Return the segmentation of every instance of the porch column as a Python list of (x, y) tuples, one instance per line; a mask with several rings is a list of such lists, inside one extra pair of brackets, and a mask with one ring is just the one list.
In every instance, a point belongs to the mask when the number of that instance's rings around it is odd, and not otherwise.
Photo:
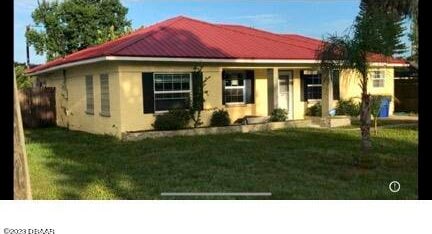
[(267, 99), (268, 115), (272, 115), (271, 114), (274, 109), (274, 97), (273, 86), (274, 82), (273, 73), (273, 69), (269, 68), (268, 70), (267, 68)]
[(275, 68), (274, 66), (273, 71), (273, 92), (274, 108), (278, 108), (278, 89), (279, 73), (278, 68)]
[(330, 117), (329, 113), (332, 108), (333, 98), (332, 81), (330, 72), (326, 71), (325, 71), (321, 73), (322, 89), (322, 99), (321, 103), (322, 107), (322, 117), (321, 126), (324, 127), (330, 127)]

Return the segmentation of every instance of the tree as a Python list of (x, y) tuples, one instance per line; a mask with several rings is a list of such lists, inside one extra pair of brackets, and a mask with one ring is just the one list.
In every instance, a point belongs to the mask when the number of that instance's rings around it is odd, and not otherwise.
[(418, 19), (413, 17), (411, 27), (411, 32), (409, 35), (409, 36), (411, 43), (411, 49), (412, 49), (410, 57), (408, 59), (416, 63), (418, 63)]
[(416, 63), (418, 63), (418, 20), (417, 18), (413, 18), (411, 24), (411, 33), (408, 35), (410, 39), (411, 43), (411, 55), (408, 59)]
[(409, 15), (411, 19), (411, 32), (409, 35), (412, 45), (412, 51), (411, 55), (409, 59), (415, 62), (416, 63), (418, 63), (418, 46), (419, 48), (418, 39), (418, 0), (411, 0), (410, 10), (410, 14)]
[(56, 1), (38, 0), (38, 7), (33, 11), (32, 16), (34, 23), (38, 26), (42, 26), (45, 30), (39, 31), (32, 28), (26, 33), (26, 37), (30, 45), (34, 46), (37, 54), (46, 54), (48, 60), (54, 59), (60, 56), (64, 56), (73, 52), (114, 39), (131, 31), (131, 23), (126, 17), (128, 9), (121, 4), (119, 0), (74, 0)]
[(192, 120), (194, 124), (194, 128), (196, 128), (202, 125), (203, 123), (201, 119), (201, 114), (205, 100), (204, 95), (208, 96), (208, 91), (206, 90), (205, 89), (207, 82), (211, 77), (212, 76), (208, 76), (203, 79), (202, 74), (202, 70), (203, 66), (202, 65), (198, 66), (194, 66), (192, 74), (192, 78), (196, 78), (192, 81), (195, 82), (196, 87), (194, 89), (193, 95), (193, 99), (191, 102), (188, 98), (186, 106), (188, 106), (189, 115)]
[(400, 14), (394, 10), (388, 9), (381, 9), (385, 6), (377, 7), (376, 5), (382, 1), (370, 1), (366, 0), (361, 2), (360, 7), (360, 11), (356, 19), (355, 31), (356, 37), (363, 41), (367, 41), (367, 46), (370, 52), (377, 52), (387, 56), (391, 56), (405, 53), (406, 48), (404, 44), (400, 39), (404, 34), (405, 29), (403, 26), (404, 15)]
[(16, 76), (17, 85), (18, 89), (20, 89), (29, 88), (33, 86), (32, 77), (26, 76), (24, 73), (26, 69), (26, 68), (25, 64), (23, 64), (15, 62), (14, 65), (15, 72)]
[[(361, 140), (361, 148), (363, 155), (367, 155), (371, 147), (370, 134), (370, 123), (371, 125), (369, 96), (367, 88), (368, 78), (367, 70), (368, 72), (367, 52), (369, 48), (364, 48), (368, 45), (361, 41), (359, 37), (341, 36), (334, 35), (329, 37), (318, 52), (318, 57), (320, 60), (320, 66), (323, 75), (323, 79), (330, 79), (329, 73), (334, 70), (352, 70), (359, 73), (360, 75), (359, 85), (361, 89), (361, 99), (360, 126), (362, 139)], [(360, 157), (355, 157), (355, 164), (358, 164)]]
[(418, 0), (361, 0), (361, 4), (369, 5), (373, 8), (381, 10), (379, 11), (390, 12), (395, 13), (402, 16), (407, 16), (412, 18), (416, 18), (418, 13)]
[(380, 1), (374, 0), (362, 0), (360, 4), (364, 6), (368, 5), (370, 9), (374, 9), (378, 11), (387, 12), (398, 16), (403, 18), (407, 18), (411, 20), (411, 31), (409, 37), (411, 41), (412, 53), (409, 59), (415, 62), (419, 61), (418, 60), (418, 0), (378, 0)]
[[(369, 64), (368, 59), (372, 53), (377, 53), (387, 55), (392, 55), (400, 49), (399, 44), (400, 41), (397, 24), (388, 25), (388, 28), (383, 31), (379, 24), (385, 22), (394, 22), (394, 15), (368, 8), (363, 5), (357, 18), (353, 26), (354, 32), (351, 34), (340, 36), (334, 35), (329, 37), (318, 52), (318, 57), (321, 61), (320, 65), (324, 79), (330, 79), (330, 72), (334, 70), (351, 70), (360, 74), (359, 85), (361, 89), (361, 104), (360, 119), (361, 141), (361, 150), (363, 159), (368, 155), (372, 147), (370, 136), (371, 116), (371, 104), (370, 95), (368, 91), (368, 74)], [(360, 162), (361, 157), (355, 157), (354, 162), (357, 166)], [(391, 26), (396, 27), (391, 30)]]

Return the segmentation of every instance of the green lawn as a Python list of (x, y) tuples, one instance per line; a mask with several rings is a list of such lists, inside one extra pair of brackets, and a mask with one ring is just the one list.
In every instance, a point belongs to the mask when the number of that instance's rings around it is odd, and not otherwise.
[[(418, 121), (416, 120), (404, 119), (397, 120), (393, 119), (378, 119), (377, 125), (379, 126), (396, 125), (413, 125), (418, 124)], [(358, 127), (360, 124), (360, 120), (351, 120), (351, 124), (355, 127)], [(373, 128), (374, 126), (374, 122), (372, 118), (371, 123), (371, 127)]]
[[(418, 132), (416, 125), (398, 128), (380, 129), (378, 136), (373, 136), (373, 155), (379, 163), (374, 169), (356, 168), (352, 166), (352, 157), (359, 151), (359, 131), (346, 129), (290, 129), (258, 133), (148, 139), (137, 142), (122, 142), (108, 136), (101, 136), (55, 128), (26, 130), (26, 137), (33, 194), (34, 199), (175, 199), (171, 197), (161, 197), (160, 192), (272, 192), (272, 197), (222, 197), (226, 199), (417, 199), (417, 160)], [(387, 185), (394, 180), (400, 181), (401, 189), (398, 193), (390, 192)], [(177, 199), (215, 199), (215, 197), (177, 197)]]

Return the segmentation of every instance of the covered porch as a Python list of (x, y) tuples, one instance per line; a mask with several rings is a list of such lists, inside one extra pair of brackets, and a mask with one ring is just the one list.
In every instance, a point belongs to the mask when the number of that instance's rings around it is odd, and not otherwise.
[[(270, 116), (273, 110), (277, 108), (284, 109), (288, 114), (288, 120), (295, 120), (304, 119), (307, 108), (319, 102), (322, 104), (324, 113), (328, 113), (331, 108), (335, 106), (334, 97), (338, 98), (339, 88), (337, 78), (334, 83), (331, 79), (322, 80), (316, 66), (306, 65), (301, 65), (297, 66), (261, 67), (222, 67), (222, 104), (229, 112), (233, 120), (241, 119), (246, 116)], [(333, 88), (337, 91), (333, 93)]]

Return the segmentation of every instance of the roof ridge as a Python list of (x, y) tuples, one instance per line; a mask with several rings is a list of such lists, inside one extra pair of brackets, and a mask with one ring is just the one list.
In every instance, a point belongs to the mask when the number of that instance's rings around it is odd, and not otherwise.
[(242, 27), (253, 30), (258, 31), (265, 33), (271, 34), (276, 36), (280, 36), (280, 34), (275, 33), (268, 31), (263, 30), (258, 28), (254, 28), (249, 26), (238, 24), (220, 24), (218, 25), (225, 26), (223, 25), (227, 26), (231, 26)]
[[(311, 40), (319, 42), (323, 43), (322, 42), (324, 41), (317, 39), (313, 38), (304, 36), (299, 34), (293, 33), (286, 34), (284, 33), (276, 33), (268, 31), (263, 30), (258, 28), (255, 28), (243, 25), (237, 24), (221, 24), (219, 25), (225, 26), (229, 26), (242, 27), (253, 30), (265, 33), (271, 34), (275, 36), (283, 36), (281, 37), (288, 36), (297, 36), (305, 38), (307, 40)], [(303, 41), (305, 40), (300, 40)]]
[[(268, 40), (274, 41), (280, 43), (282, 43), (293, 46), (315, 51), (316, 50), (307, 47), (293, 44), (289, 43), (285, 41), (276, 40), (265, 36), (260, 36), (249, 33), (248, 33), (233, 29), (224, 27), (223, 25), (215, 25), (226, 30), (232, 31), (243, 34), (261, 38)], [(242, 25), (229, 25), (232, 26), (237, 26), (244, 27), (250, 29), (259, 31), (265, 33), (271, 34), (275, 36), (281, 37), (281, 35), (279, 34), (274, 33), (262, 30), (249, 27)]]
[[(167, 24), (166, 27), (162, 28), (158, 31), (149, 32), (148, 34), (144, 33), (143, 37), (139, 38), (134, 41), (127, 43), (126, 44), (122, 46), (118, 45), (104, 53), (102, 54), (105, 55), (110, 55), (110, 54), (119, 52), (119, 51), (124, 49), (127, 47), (137, 43), (138, 42), (154, 34), (164, 30), (169, 26), (176, 22), (185, 18), (186, 17), (180, 16), (178, 16), (173, 18), (159, 22), (142, 29), (147, 31), (154, 28), (159, 27), (160, 27), (165, 24)], [(116, 48), (116, 47), (120, 47), (121, 48)]]
[(284, 41), (275, 40), (267, 37), (259, 36), (252, 34), (243, 32), (233, 29), (224, 27), (224, 25), (227, 26), (238, 26), (247, 28), (265, 33), (271, 34), (275, 36), (280, 36), (282, 35), (271, 32), (259, 29), (252, 28), (244, 25), (236, 24), (220, 24), (212, 23), (196, 19), (184, 16), (177, 16), (180, 18), (187, 19), (198, 22), (199, 23), (205, 24), (216, 27), (226, 30), (233, 31), (237, 33), (239, 33), (256, 37), (262, 38), (267, 40), (271, 40), (277, 42), (287, 44), (293, 46), (304, 48), (310, 50), (315, 50), (307, 47), (296, 45), (291, 44)]
[(321, 43), (325, 42), (323, 41), (322, 40), (310, 37), (307, 37), (299, 34), (293, 33), (286, 34), (282, 33), (276, 33), (268, 31), (263, 30), (258, 28), (255, 28), (239, 24), (219, 24), (217, 25), (224, 26), (228, 26), (241, 27), (257, 31), (274, 35), (275, 36), (283, 36), (281, 37), (288, 36), (296, 36), (304, 38), (305, 39), (301, 39), (299, 38), (296, 40), (303, 41), (309, 40), (316, 41)]
[(282, 36), (295, 36), (303, 38), (302, 40), (306, 40), (315, 41), (323, 43), (324, 41), (320, 39), (315, 38), (302, 35), (294, 33), (291, 33), (287, 34), (279, 34)]

